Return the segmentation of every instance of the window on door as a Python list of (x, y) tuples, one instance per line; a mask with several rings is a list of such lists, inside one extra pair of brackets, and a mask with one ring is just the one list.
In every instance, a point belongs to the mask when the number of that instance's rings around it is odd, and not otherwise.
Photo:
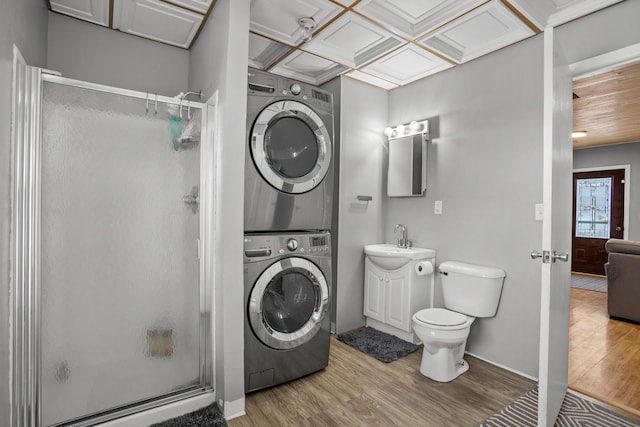
[(625, 169), (620, 169), (574, 172), (574, 180), (572, 271), (601, 275), (605, 274), (604, 265), (607, 261), (607, 253), (604, 245), (609, 238), (623, 238), (624, 229), (624, 191)]
[(611, 201), (612, 181), (612, 177), (606, 177), (602, 178), (598, 178), (576, 179), (576, 207), (575, 237), (608, 239), (610, 234)]

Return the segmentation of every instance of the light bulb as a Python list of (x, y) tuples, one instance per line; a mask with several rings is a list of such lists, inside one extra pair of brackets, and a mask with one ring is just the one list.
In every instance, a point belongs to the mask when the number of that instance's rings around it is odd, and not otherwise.
[(412, 121), (411, 123), (410, 121), (409, 127), (413, 132), (417, 132), (421, 130), (422, 130), (423, 125), (422, 124), (417, 122), (418, 121)]
[(577, 131), (572, 132), (572, 138), (579, 138), (583, 137), (587, 135), (587, 131), (581, 130)]
[(396, 129), (399, 134), (403, 134), (406, 133), (406, 127), (403, 125), (398, 125), (396, 128)]
[(387, 137), (391, 137), (392, 136), (394, 131), (391, 127), (388, 127), (384, 129), (384, 133)]

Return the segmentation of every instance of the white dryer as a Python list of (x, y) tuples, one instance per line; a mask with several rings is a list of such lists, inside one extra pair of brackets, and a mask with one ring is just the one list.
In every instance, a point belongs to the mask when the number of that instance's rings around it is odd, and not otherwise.
[(327, 230), (331, 228), (333, 188), (333, 115), (332, 94), (310, 85), (249, 68), (247, 116), (247, 143), (245, 167), (245, 200), (244, 227), (246, 232), (305, 230)]

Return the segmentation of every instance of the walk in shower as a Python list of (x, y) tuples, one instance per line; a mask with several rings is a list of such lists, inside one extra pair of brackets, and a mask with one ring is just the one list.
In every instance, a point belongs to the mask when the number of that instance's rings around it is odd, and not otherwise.
[(208, 262), (211, 204), (212, 149), (200, 136), (206, 135), (207, 105), (182, 98), (171, 98), (90, 84), (43, 73), (40, 69), (18, 65), (14, 93), (14, 183), (12, 331), (12, 426), (89, 425), (212, 391), (211, 330), (211, 267)]

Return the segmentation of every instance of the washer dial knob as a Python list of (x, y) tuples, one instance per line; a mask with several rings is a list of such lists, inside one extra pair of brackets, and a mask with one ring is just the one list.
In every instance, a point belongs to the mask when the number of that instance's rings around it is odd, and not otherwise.
[(300, 85), (296, 83), (292, 83), (290, 86), (290, 92), (294, 95), (298, 95), (300, 94), (302, 89)]
[(298, 247), (298, 241), (295, 239), (292, 238), (288, 240), (286, 244), (287, 248), (291, 251), (295, 251)]

